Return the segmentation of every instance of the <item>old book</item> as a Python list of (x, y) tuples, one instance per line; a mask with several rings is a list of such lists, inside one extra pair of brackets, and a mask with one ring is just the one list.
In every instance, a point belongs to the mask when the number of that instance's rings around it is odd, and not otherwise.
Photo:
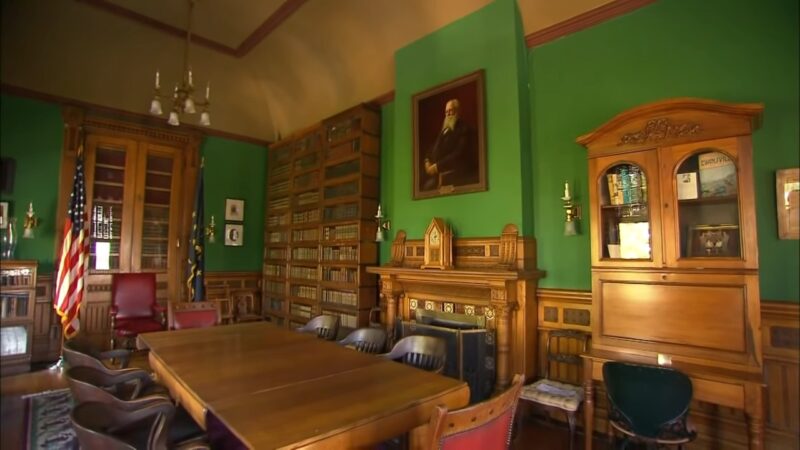
[(679, 200), (696, 199), (698, 198), (698, 187), (697, 172), (691, 172), (689, 173), (680, 173), (676, 175), (677, 195)]
[(701, 195), (703, 197), (714, 197), (734, 195), (737, 193), (737, 181), (736, 168), (733, 161), (725, 154), (718, 152), (709, 152), (698, 155), (699, 176)]

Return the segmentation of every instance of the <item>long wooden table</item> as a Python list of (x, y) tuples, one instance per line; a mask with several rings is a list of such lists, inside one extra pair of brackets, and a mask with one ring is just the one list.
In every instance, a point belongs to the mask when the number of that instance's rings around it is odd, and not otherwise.
[(455, 409), (468, 405), (469, 389), (466, 383), (342, 347), (333, 342), (322, 341), (311, 335), (299, 333), (262, 322), (208, 328), (140, 334), (137, 341), (138, 348), (148, 348), (150, 364), (158, 379), (199, 424), (205, 428), (207, 412), (211, 412), (249, 447), (261, 449), (318, 448), (354, 448), (368, 446), (410, 431), (412, 447), (419, 447), (427, 431), (427, 423), (435, 406), (441, 403)]

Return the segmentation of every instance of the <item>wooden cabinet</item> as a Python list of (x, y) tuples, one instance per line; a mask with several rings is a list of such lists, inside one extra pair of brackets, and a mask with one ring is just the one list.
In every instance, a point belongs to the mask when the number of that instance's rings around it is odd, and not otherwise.
[(263, 310), (268, 319), (291, 326), (300, 325), (319, 313), (340, 315), (342, 327), (351, 328), (367, 325), (369, 311), (377, 301), (377, 284), (375, 275), (365, 273), (365, 266), (377, 264), (376, 224), (373, 218), (377, 209), (379, 165), (379, 112), (365, 105), (359, 105), (298, 134), (271, 146), (266, 190), (267, 200), (263, 279)]
[[(113, 273), (151, 272), (156, 274), (158, 302), (162, 304), (184, 298), (187, 235), (190, 229), (194, 190), (199, 160), (198, 156), (199, 140), (198, 136), (166, 130), (145, 127), (98, 117), (84, 117), (74, 112), (65, 115), (69, 130), (83, 129), (86, 188), (86, 209), (89, 220), (90, 252), (85, 303), (81, 310), (81, 331), (91, 335), (108, 334), (110, 325), (108, 310), (111, 302), (110, 287)], [(65, 210), (75, 168), (77, 137), (67, 132), (65, 139), (65, 159), (62, 170), (62, 191), (67, 193), (59, 208), (59, 213)], [(70, 186), (63, 186), (64, 180), (69, 182)]]
[(25, 372), (29, 371), (32, 353), (33, 319), (36, 291), (37, 261), (28, 261), (2, 260), (0, 266), (0, 373), (4, 375)]
[(647, 105), (624, 112), (596, 130), (578, 139), (589, 151), (593, 312), (593, 349), (643, 355), (662, 354), (673, 360), (759, 373), (762, 365), (758, 280), (758, 254), (755, 215), (751, 134), (760, 122), (761, 104), (729, 104), (697, 99), (674, 99)]

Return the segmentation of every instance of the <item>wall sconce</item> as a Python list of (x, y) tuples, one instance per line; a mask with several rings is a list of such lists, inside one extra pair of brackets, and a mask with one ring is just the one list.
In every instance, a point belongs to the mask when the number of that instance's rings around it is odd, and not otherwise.
[(377, 229), (376, 233), (375, 242), (384, 242), (384, 230), (390, 230), (392, 226), (389, 219), (384, 220), (384, 216), (382, 212), (380, 204), (379, 203), (375, 218), (377, 225)]
[(215, 236), (216, 232), (215, 225), (215, 220), (214, 215), (212, 215), (210, 221), (209, 225), (205, 228), (205, 233), (207, 237), (209, 245), (215, 243)]
[(38, 224), (38, 219), (35, 214), (32, 204), (30, 201), (28, 210), (23, 225), (24, 227), (23, 238), (30, 239), (34, 238), (34, 230)]
[(580, 207), (573, 203), (569, 188), (568, 182), (565, 182), (564, 195), (561, 199), (563, 202), (563, 207), (566, 215), (564, 231), (564, 236), (572, 236), (577, 235), (576, 221), (580, 218)]

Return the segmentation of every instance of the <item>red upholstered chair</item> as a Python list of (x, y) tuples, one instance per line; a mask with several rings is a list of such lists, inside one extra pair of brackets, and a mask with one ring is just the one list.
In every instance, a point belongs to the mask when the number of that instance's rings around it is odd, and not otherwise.
[(140, 333), (165, 330), (164, 308), (156, 302), (156, 279), (154, 273), (121, 273), (112, 275), (112, 303), (110, 311), (112, 332), (111, 345), (114, 348), (116, 338), (123, 338), (130, 340)]
[(171, 330), (177, 330), (191, 328), (202, 328), (214, 326), (220, 324), (221, 320), (220, 306), (218, 302), (212, 301), (207, 301), (203, 302), (170, 302), (168, 306), (168, 328)]
[(438, 406), (429, 423), (430, 433), (429, 449), (454, 450), (492, 450), (509, 449), (514, 416), (520, 391), (524, 382), (524, 376), (517, 373), (508, 389), (502, 393), (485, 401), (456, 411), (448, 412), (445, 406)]

